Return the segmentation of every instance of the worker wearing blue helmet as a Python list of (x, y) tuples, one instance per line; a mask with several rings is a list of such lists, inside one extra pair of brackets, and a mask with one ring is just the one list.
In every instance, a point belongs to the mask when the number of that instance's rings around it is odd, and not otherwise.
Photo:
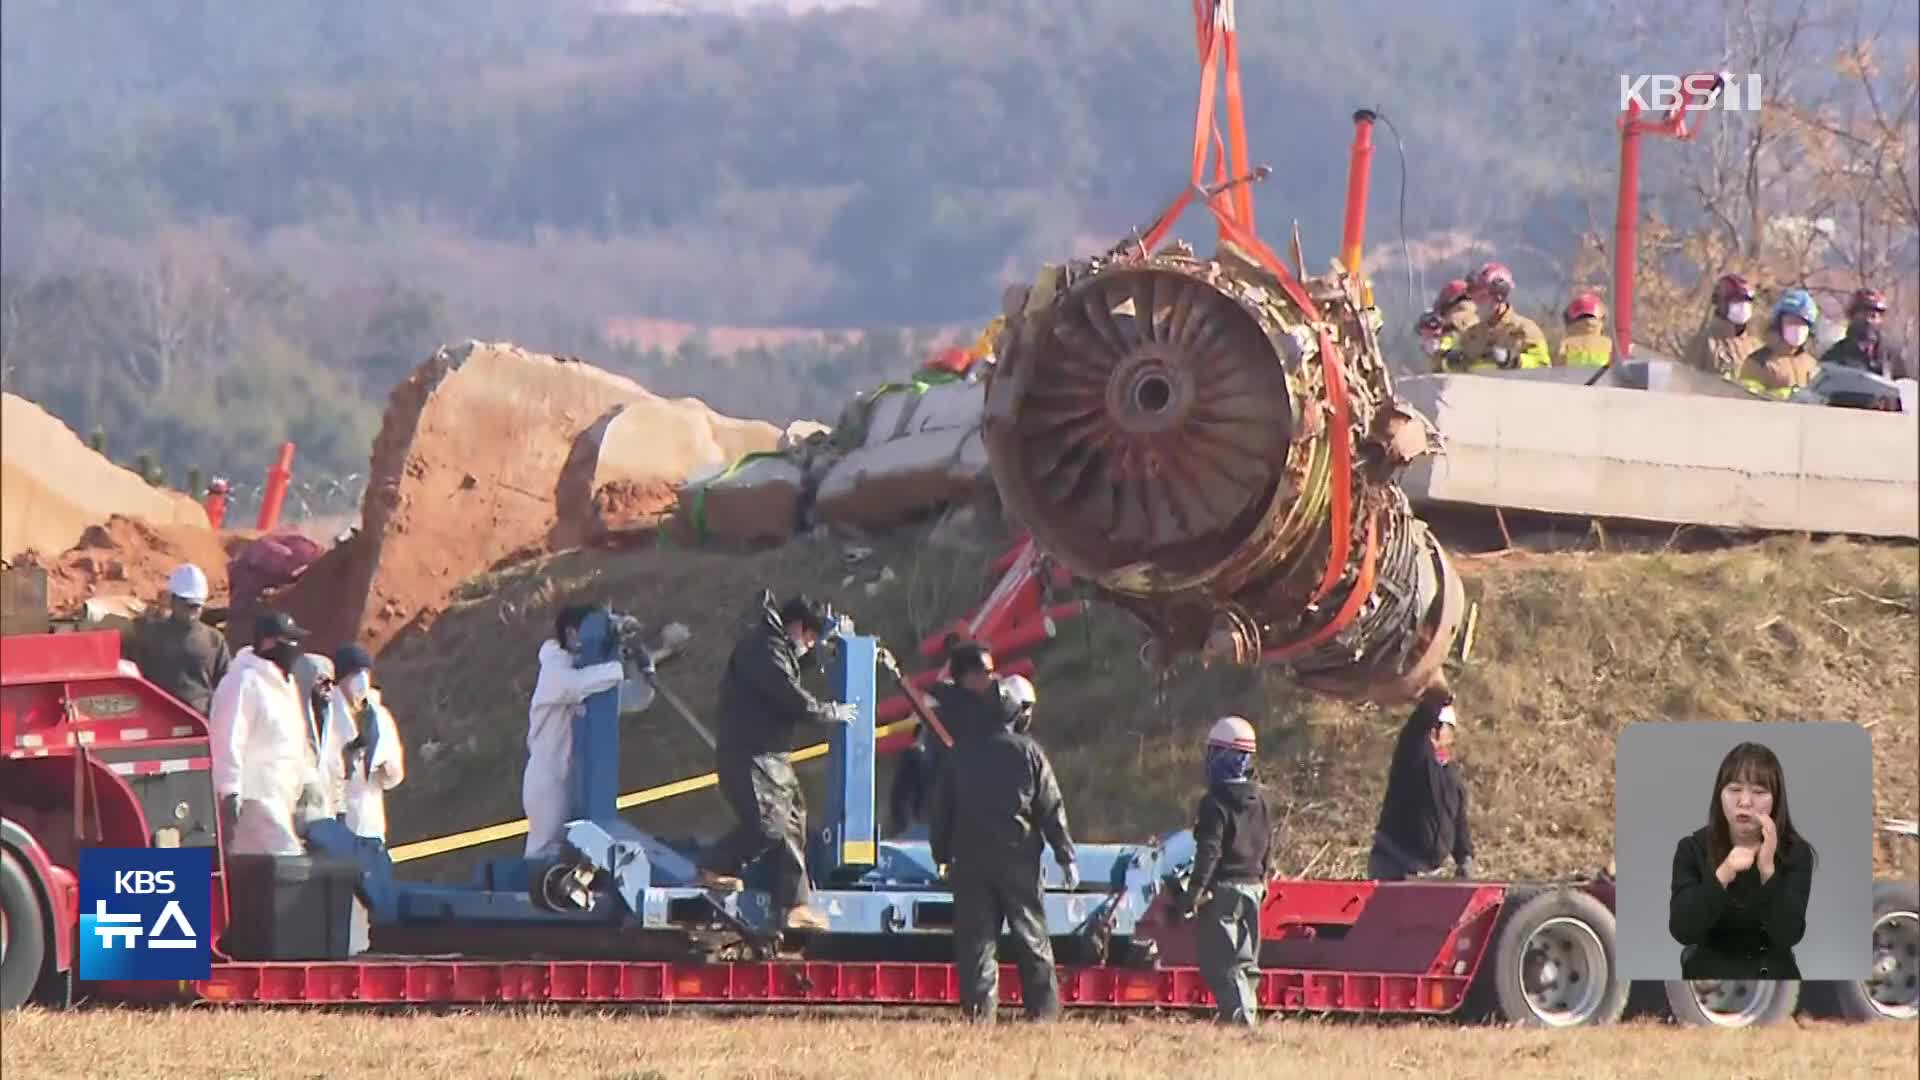
[(1809, 350), (1819, 313), (1817, 304), (1805, 289), (1793, 288), (1782, 293), (1775, 306), (1764, 345), (1749, 354), (1739, 373), (1739, 384), (1758, 394), (1783, 400), (1810, 382), (1816, 368), (1816, 360)]

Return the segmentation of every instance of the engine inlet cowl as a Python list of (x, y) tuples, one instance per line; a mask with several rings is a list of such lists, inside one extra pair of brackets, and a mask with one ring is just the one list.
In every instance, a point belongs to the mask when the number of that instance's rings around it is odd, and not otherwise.
[(1413, 514), (1393, 478), (1408, 460), (1436, 444), (1426, 420), (1394, 400), (1375, 334), (1379, 315), (1361, 305), (1350, 278), (1340, 271), (1301, 283), (1315, 311), (1306, 310), (1271, 274), (1229, 254), (1210, 260), (1166, 253), (1097, 259), (1049, 268), (1031, 290), (1013, 297), (988, 388), (983, 435), (998, 493), (1042, 550), (1150, 627), (1162, 658), (1191, 654), (1288, 665), (1305, 686), (1345, 697), (1400, 702), (1426, 688), (1452, 643), (1465, 601), (1444, 553)]

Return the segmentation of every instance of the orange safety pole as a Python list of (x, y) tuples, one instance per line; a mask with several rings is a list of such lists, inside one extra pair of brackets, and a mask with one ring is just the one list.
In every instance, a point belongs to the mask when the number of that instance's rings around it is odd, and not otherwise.
[(276, 462), (268, 471), (256, 528), (261, 531), (269, 531), (276, 527), (291, 476), (291, 468), (295, 452), (295, 444), (289, 441), (282, 444)]
[(1373, 149), (1371, 135), (1376, 113), (1363, 109), (1354, 113), (1355, 137), (1350, 153), (1346, 211), (1341, 256), (1342, 263), (1358, 282), (1365, 306), (1372, 307), (1371, 287), (1362, 274), (1361, 266), (1367, 202), (1370, 183), (1370, 166)]

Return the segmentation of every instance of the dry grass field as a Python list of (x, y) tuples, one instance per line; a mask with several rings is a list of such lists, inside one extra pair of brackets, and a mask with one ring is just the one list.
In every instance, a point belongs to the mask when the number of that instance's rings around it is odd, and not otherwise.
[(1478, 1079), (1502, 1076), (1612, 1078), (1721, 1078), (1914, 1076), (1920, 1064), (1914, 1025), (1793, 1024), (1750, 1030), (1685, 1029), (1653, 1024), (1561, 1032), (1413, 1023), (1369, 1024), (1301, 1019), (1273, 1020), (1255, 1034), (1218, 1030), (1202, 1023), (1167, 1019), (1075, 1019), (1047, 1030), (1016, 1023), (980, 1030), (946, 1020), (845, 1017), (566, 1014), (537, 1011), (423, 1015), (199, 1009), (164, 1011), (89, 1010), (66, 1014), (31, 1011), (0, 1020), (0, 1069), (9, 1080), (72, 1080), (115, 1077), (170, 1078), (565, 1077), (575, 1080), (664, 1080), (843, 1077), (949, 1080), (1007, 1077), (1188, 1077), (1200, 1075)]

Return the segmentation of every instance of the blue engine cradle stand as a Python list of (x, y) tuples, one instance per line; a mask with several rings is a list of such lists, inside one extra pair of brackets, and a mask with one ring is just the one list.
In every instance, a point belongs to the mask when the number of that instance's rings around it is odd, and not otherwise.
[[(466, 887), (395, 881), (391, 861), (379, 841), (354, 836), (333, 821), (316, 825), (306, 836), (315, 850), (359, 860), (364, 870), (359, 891), (374, 927), (455, 928), (572, 926), (670, 931), (725, 924), (755, 943), (777, 938), (777, 915), (750, 870), (743, 892), (727, 893), (698, 886), (694, 860), (621, 819), (617, 809), (620, 718), (618, 688), (592, 695), (575, 723), (570, 812), (562, 854), (555, 862), (497, 859), (479, 868), (474, 884)], [(832, 651), (830, 677), (835, 699), (857, 706), (852, 723), (828, 727), (830, 786), (824, 811), (811, 819), (807, 856), (814, 912), (825, 919), (829, 938), (949, 935), (952, 924), (952, 894), (940, 879), (923, 833), (880, 841), (875, 776), (878, 641), (844, 626), (821, 644)], [(1076, 851), (1083, 881), (1070, 893), (1052, 860), (1043, 856), (1044, 907), (1052, 937), (1093, 941), (1103, 957), (1108, 940), (1129, 938), (1168, 877), (1192, 861), (1192, 835), (1181, 831), (1150, 845), (1083, 845)], [(583, 624), (579, 667), (620, 657), (609, 612), (602, 608)], [(536, 885), (551, 878), (577, 901), (568, 911), (535, 901)]]

